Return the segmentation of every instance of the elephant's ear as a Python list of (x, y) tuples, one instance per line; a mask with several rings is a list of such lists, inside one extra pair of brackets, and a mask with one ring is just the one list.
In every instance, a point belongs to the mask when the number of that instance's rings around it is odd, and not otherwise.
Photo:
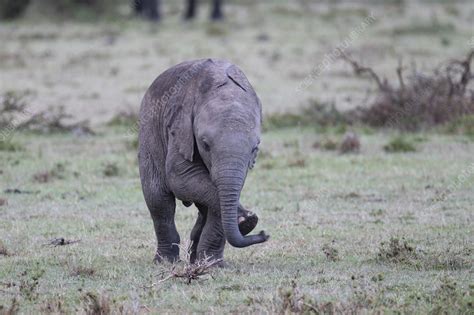
[(237, 66), (233, 65), (231, 65), (226, 71), (227, 76), (237, 85), (245, 91), (252, 91), (252, 89), (251, 85), (248, 80), (244, 74)]
[(174, 102), (168, 106), (169, 110), (166, 114), (167, 125), (170, 140), (187, 161), (193, 161), (194, 147), (193, 114), (194, 98), (189, 93), (185, 93), (184, 97), (175, 96), (173, 100)]

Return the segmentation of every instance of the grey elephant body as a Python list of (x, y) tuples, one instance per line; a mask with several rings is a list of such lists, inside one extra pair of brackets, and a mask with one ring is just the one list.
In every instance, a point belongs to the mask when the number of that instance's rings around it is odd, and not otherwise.
[(143, 193), (153, 220), (158, 243), (156, 256), (156, 260), (167, 259), (173, 261), (179, 258), (179, 245), (180, 239), (174, 221), (176, 198), (182, 201), (187, 206), (194, 202), (199, 210), (198, 218), (191, 234), (193, 245), (191, 256), (192, 260), (202, 256), (212, 256), (216, 258), (222, 258), (226, 238), (232, 246), (243, 247), (268, 240), (263, 231), (259, 235), (243, 236), (238, 225), (238, 215), (246, 211), (239, 203), (240, 193), (248, 170), (255, 162), (259, 140), (261, 119), (261, 105), (255, 92), (240, 69), (226, 61), (209, 59), (181, 63), (167, 70), (154, 81), (144, 96), (140, 111), (139, 152), (139, 164)]

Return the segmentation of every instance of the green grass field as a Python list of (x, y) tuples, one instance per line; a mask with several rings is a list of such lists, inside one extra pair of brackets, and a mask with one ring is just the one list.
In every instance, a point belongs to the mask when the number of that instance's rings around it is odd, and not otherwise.
[[(347, 155), (311, 148), (320, 137), (312, 130), (285, 129), (264, 134), (261, 159), (249, 176), (242, 196), (243, 202), (260, 215), (259, 227), (271, 234), (271, 240), (265, 244), (243, 249), (226, 248), (227, 269), (213, 271), (212, 276), (188, 284), (181, 278), (158, 283), (172, 268), (152, 264), (155, 242), (151, 220), (144, 204), (138, 177), (136, 155), (124, 128), (109, 128), (92, 137), (16, 135), (15, 140), (25, 148), (16, 152), (1, 152), (2, 189), (17, 188), (26, 193), (1, 194), (8, 202), (0, 208), (0, 238), (8, 256), (0, 256), (0, 304), (7, 308), (15, 296), (23, 313), (52, 310), (70, 312), (87, 308), (87, 295), (91, 293), (99, 296), (117, 312), (122, 306), (126, 311), (183, 313), (196, 312), (281, 312), (287, 307), (286, 292), (290, 289), (297, 310), (301, 299), (312, 305), (331, 304), (338, 309), (357, 310), (363, 309), (426, 312), (433, 309), (472, 311), (472, 246), (473, 164), (474, 144), (459, 136), (423, 135), (415, 153), (387, 153), (382, 149), (390, 135), (362, 135), (362, 153)], [(183, 240), (187, 240), (196, 216), (196, 209), (178, 205), (176, 221)], [(81, 242), (66, 246), (44, 246), (49, 240), (60, 237)], [(452, 182), (457, 187), (440, 201), (434, 202)], [(34, 173), (50, 173), (45, 184), (33, 179)], [(466, 170), (471, 173), (463, 182), (457, 178)], [(391, 238), (399, 240), (401, 246), (390, 246)], [(292, 291), (292, 280), (298, 287)]]
[[(373, 8), (378, 20), (350, 46), (349, 51), (391, 78), (400, 55), (426, 69), (446, 58), (465, 56), (471, 39), (474, 10), (466, 1), (452, 4), (416, 2), (400, 6), (395, 4), (359, 7), (344, 4), (305, 9), (303, 1), (287, 6), (282, 1), (246, 6), (230, 3), (229, 20), (221, 29), (202, 20), (192, 26), (179, 24), (177, 9), (167, 1), (168, 18), (160, 25), (152, 27), (139, 21), (102, 23), (91, 25), (75, 22), (60, 24), (22, 20), (0, 26), (0, 92), (28, 90), (27, 100), (32, 112), (63, 105), (74, 121), (89, 119), (96, 135), (82, 136), (71, 133), (40, 134), (16, 130), (8, 133), (11, 142), (0, 142), (0, 314), (73, 313), (103, 314), (260, 313), (399, 313), (472, 314), (474, 299), (473, 263), (474, 143), (471, 137), (431, 131), (400, 136), (415, 148), (406, 152), (387, 152), (386, 145), (399, 136), (398, 132), (355, 127), (361, 141), (360, 153), (341, 154), (324, 143), (341, 141), (342, 133), (310, 127), (271, 128), (263, 133), (261, 151), (255, 169), (248, 174), (241, 202), (258, 214), (260, 219), (256, 231), (263, 229), (272, 236), (267, 243), (243, 249), (226, 247), (227, 268), (218, 269), (188, 284), (185, 279), (173, 278), (163, 281), (178, 266), (152, 264), (155, 242), (153, 226), (143, 199), (138, 173), (134, 133), (126, 123), (112, 126), (104, 124), (122, 110), (136, 111), (147, 86), (162, 70), (184, 59), (207, 57), (225, 57), (241, 65), (262, 100), (266, 118), (278, 112), (295, 111), (311, 99), (334, 102), (342, 109), (362, 105), (371, 82), (354, 77), (350, 68), (337, 60), (306, 90), (296, 93), (296, 88), (329, 51), (341, 41)], [(198, 213), (195, 207), (186, 208), (179, 203), (175, 222), (185, 244)], [(56, 237), (80, 242), (56, 247), (47, 244)], [(267, 13), (260, 19), (248, 12)]]

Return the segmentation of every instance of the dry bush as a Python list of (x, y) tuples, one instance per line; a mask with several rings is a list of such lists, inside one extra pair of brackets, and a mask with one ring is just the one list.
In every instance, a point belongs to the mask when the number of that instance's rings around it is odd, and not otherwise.
[(18, 127), (26, 130), (43, 134), (59, 133), (66, 132), (71, 132), (76, 135), (80, 136), (85, 135), (93, 135), (94, 133), (89, 126), (89, 121), (82, 121), (75, 123), (69, 123), (74, 118), (64, 110), (64, 106), (58, 107), (50, 107), (46, 110), (33, 115), (28, 119), (19, 125)]
[(106, 163), (103, 170), (103, 175), (107, 177), (114, 177), (119, 175), (120, 174), (120, 170), (117, 164), (112, 162), (108, 162), (110, 163)]
[(343, 137), (342, 141), (340, 145), (339, 149), (342, 154), (349, 153), (356, 153), (360, 151), (360, 142), (359, 137), (356, 133), (352, 132), (347, 132)]
[(474, 115), (474, 91), (468, 87), (473, 76), (471, 69), (471, 63), (474, 56), (474, 51), (471, 51), (465, 59), (448, 61), (446, 65), (440, 66), (428, 75), (412, 70), (412, 74), (406, 80), (403, 72), (405, 68), (400, 63), (397, 69), (398, 84), (391, 83), (386, 78), (382, 79), (372, 68), (363, 66), (343, 54), (343, 59), (351, 64), (357, 76), (368, 75), (376, 82), (378, 88), (376, 100), (368, 108), (359, 108), (352, 113), (360, 121), (374, 127), (388, 127), (406, 131), (414, 131), (448, 123), (466, 115)]
[[(198, 260), (193, 263), (190, 262), (191, 254), (192, 242), (187, 242), (180, 246), (181, 252), (185, 256), (183, 260), (174, 263), (169, 266), (169, 270), (166, 270), (160, 273), (161, 278), (158, 282), (158, 284), (166, 281), (173, 278), (180, 278), (185, 279), (187, 284), (191, 284), (192, 281), (200, 279), (202, 276), (210, 274), (214, 267), (218, 266), (222, 263), (223, 259), (214, 259), (210, 257), (206, 257), (202, 259)], [(153, 286), (157, 284), (153, 284)]]
[(64, 179), (65, 173), (65, 168), (64, 164), (60, 163), (57, 163), (51, 170), (39, 172), (33, 175), (33, 180), (39, 183), (47, 183), (53, 180), (54, 179)]
[(8, 256), (9, 254), (9, 253), (4, 243), (0, 240), (0, 256)]
[(7, 91), (2, 95), (0, 97), (0, 129), (5, 129), (11, 127), (13, 121), (20, 115), (25, 115), (26, 111), (27, 104), (25, 99), (27, 92)]
[(325, 244), (323, 245), (322, 250), (325, 255), (327, 259), (334, 262), (340, 260), (339, 253), (339, 252), (335, 246), (334, 247), (334, 243), (330, 243), (332, 244)]

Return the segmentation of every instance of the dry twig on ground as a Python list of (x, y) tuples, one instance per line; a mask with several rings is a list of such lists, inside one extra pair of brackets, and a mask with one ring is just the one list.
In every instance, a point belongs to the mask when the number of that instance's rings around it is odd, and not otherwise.
[(55, 246), (53, 247), (68, 245), (80, 242), (82, 240), (67, 240), (63, 238), (57, 238), (51, 240), (47, 243), (43, 244), (45, 246)]

